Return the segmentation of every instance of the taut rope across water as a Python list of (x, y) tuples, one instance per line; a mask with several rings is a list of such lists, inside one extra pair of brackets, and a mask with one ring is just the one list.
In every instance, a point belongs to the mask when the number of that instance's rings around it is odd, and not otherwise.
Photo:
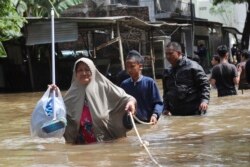
[(134, 121), (133, 116), (131, 112), (129, 112), (129, 113), (131, 120), (132, 123), (138, 138), (142, 146), (144, 147), (150, 158), (154, 163), (160, 167), (162, 166), (155, 160), (155, 159), (152, 155), (147, 147), (147, 145), (148, 145), (150, 144), (146, 141), (143, 141), (140, 136), (137, 129)]

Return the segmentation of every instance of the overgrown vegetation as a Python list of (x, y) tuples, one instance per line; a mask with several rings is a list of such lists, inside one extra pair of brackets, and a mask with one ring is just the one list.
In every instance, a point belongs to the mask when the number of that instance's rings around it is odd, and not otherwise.
[(250, 27), (250, 0), (213, 0), (213, 4), (215, 5), (219, 4), (223, 2), (231, 2), (235, 4), (238, 3), (247, 3), (248, 5), (248, 7), (246, 15), (246, 19), (243, 31), (241, 42), (241, 49), (248, 49), (249, 47), (249, 42), (250, 30), (249, 26)]
[(0, 1), (0, 38), (0, 42), (8, 40), (14, 37), (18, 37), (21, 36), (21, 32), (20, 31), (26, 21), (24, 17), (18, 15), (20, 14), (17, 12), (15, 7), (12, 1), (10, 0), (6, 0), (4, 1)]
[[(5, 41), (22, 36), (21, 29), (27, 21), (26, 21), (25, 17), (48, 17), (52, 8), (54, 8), (57, 17), (59, 17), (60, 13), (66, 9), (72, 6), (74, 6), (84, 2), (84, 0), (1, 0), (0, 3), (0, 43), (4, 41)], [(1, 43), (0, 45), (0, 56), (5, 55), (6, 55)]]

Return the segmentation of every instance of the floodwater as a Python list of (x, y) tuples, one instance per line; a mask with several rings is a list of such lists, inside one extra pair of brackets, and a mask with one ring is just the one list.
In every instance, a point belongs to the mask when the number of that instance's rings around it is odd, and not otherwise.
[(202, 116), (176, 117), (162, 116), (157, 125), (153, 126), (147, 125), (136, 125), (142, 139), (149, 142), (148, 148), (149, 152), (158, 164), (155, 163), (143, 147), (140, 146), (139, 140), (134, 130), (130, 131), (126, 138), (107, 143), (102, 143), (87, 145), (71, 145), (65, 144), (63, 139), (47, 139), (31, 138), (29, 129), (30, 117), (36, 103), (44, 92), (9, 94), (0, 94), (0, 166), (21, 167), (120, 167), (124, 166), (129, 167), (138, 167), (167, 166), (171, 167), (184, 166), (217, 166), (221, 167), (228, 166), (237, 166), (246, 167), (250, 165), (250, 91), (239, 92), (240, 95), (218, 98), (215, 90), (211, 91), (211, 100), (207, 114)]

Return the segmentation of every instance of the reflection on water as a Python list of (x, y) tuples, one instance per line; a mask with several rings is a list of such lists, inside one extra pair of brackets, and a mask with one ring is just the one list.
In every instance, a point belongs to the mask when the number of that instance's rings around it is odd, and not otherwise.
[[(250, 166), (250, 128), (249, 124), (250, 120), (250, 91), (246, 91), (242, 94), (236, 96), (217, 98), (215, 89), (213, 90), (208, 112), (206, 116), (174, 117), (161, 117), (158, 124), (154, 126), (144, 125), (138, 125), (137, 128), (143, 140), (147, 140), (150, 144), (148, 147), (153, 157), (163, 166)], [(63, 167), (88, 166), (99, 167), (106, 166), (110, 167), (127, 166), (125, 167), (146, 166), (148, 167), (155, 166), (142, 146), (141, 148), (135, 132), (133, 130), (128, 133), (128, 137), (123, 139), (107, 143), (103, 143), (88, 145), (79, 145), (75, 146), (64, 144), (64, 139), (34, 139), (30, 137), (29, 129), (30, 117), (33, 109), (38, 99), (42, 96), (43, 92), (36, 93), (0, 94), (0, 101), (0, 166), (49, 167)]]

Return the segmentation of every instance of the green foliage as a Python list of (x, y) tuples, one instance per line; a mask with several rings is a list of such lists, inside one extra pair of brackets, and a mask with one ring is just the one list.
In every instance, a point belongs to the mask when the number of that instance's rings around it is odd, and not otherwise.
[(54, 8), (54, 10), (58, 18), (61, 12), (70, 7), (73, 6), (80, 4), (84, 2), (84, 0), (19, 0), (25, 3), (27, 7), (27, 9), (24, 13), (24, 16), (29, 17), (47, 17), (50, 15), (51, 9), (52, 8)]
[(217, 4), (216, 6), (212, 6), (209, 11), (210, 13), (210, 14), (214, 15), (218, 15), (225, 21), (223, 22), (227, 22), (229, 25), (232, 21), (230, 17), (230, 15), (232, 12), (230, 8), (230, 7), (232, 4), (231, 2), (227, 1), (228, 2), (223, 2), (223, 5)]
[(246, 16), (245, 27), (244, 25), (241, 41), (241, 49), (248, 49), (249, 47), (249, 41), (250, 33), (249, 29), (250, 23), (250, 12), (249, 14), (250, 8), (250, 0), (213, 0), (213, 5), (217, 5), (223, 2), (230, 2), (235, 4), (238, 3), (246, 3), (248, 4), (248, 8)]
[(74, 6), (84, 2), (84, 0), (1, 0), (0, 3), (0, 41), (5, 41), (10, 39), (14, 37), (18, 37), (22, 35), (20, 31), (26, 21), (24, 17), (48, 17), (50, 14), (51, 8), (55, 8), (55, 13), (59, 18), (59, 13), (60, 13), (64, 10), (72, 6)]
[(73, 6), (80, 4), (84, 2), (84, 0), (63, 0), (65, 1), (60, 1), (54, 5), (56, 5), (56, 8), (59, 13), (60, 13), (70, 7)]
[(0, 57), (6, 57), (7, 55), (3, 46), (1, 42), (0, 43)]
[(213, 0), (213, 4), (215, 5), (219, 4), (223, 2), (231, 2), (235, 4), (236, 3), (250, 2), (248, 1), (250, 0)]
[(11, 38), (21, 36), (20, 29), (23, 27), (25, 20), (23, 17), (19, 16), (19, 15), (15, 9), (14, 5), (11, 0), (6, 0), (3, 2), (4, 1), (0, 1), (0, 37), (0, 41), (5, 41), (11, 39)]
[(16, 10), (19, 14), (19, 15), (23, 16), (24, 13), (27, 9), (27, 5), (24, 1), (20, 0), (11, 0), (14, 5), (14, 6)]

